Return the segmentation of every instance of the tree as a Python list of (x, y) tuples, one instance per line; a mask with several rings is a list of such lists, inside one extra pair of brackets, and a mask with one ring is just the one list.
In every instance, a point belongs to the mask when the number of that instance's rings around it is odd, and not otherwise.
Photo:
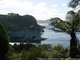
[(77, 47), (78, 49), (77, 42), (76, 31), (77, 33), (80, 29), (79, 25), (80, 27), (80, 18), (79, 14), (74, 12), (75, 11), (69, 11), (66, 16), (66, 21), (64, 21), (59, 18), (51, 18), (50, 21), (51, 21), (50, 25), (54, 27), (51, 28), (56, 31), (58, 31), (65, 32), (69, 34), (71, 38), (70, 43), (70, 55), (73, 59), (73, 57), (77, 57), (78, 52)]
[(68, 48), (65, 48), (61, 45), (59, 44), (55, 46), (54, 47), (51, 52), (51, 56), (55, 58), (65, 58), (69, 57), (68, 50)]
[(5, 60), (5, 56), (8, 51), (9, 46), (8, 37), (8, 36), (5, 30), (1, 24), (0, 26), (0, 59)]
[(80, 6), (80, 0), (72, 0), (70, 1), (68, 6), (72, 8), (76, 8), (79, 4)]

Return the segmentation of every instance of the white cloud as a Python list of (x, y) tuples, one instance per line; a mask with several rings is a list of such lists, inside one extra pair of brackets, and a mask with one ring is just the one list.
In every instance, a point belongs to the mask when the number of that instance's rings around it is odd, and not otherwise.
[(65, 3), (62, 4), (63, 8), (64, 7), (68, 5)]
[[(14, 13), (18, 13), (23, 15), (26, 14), (30, 14), (34, 16), (35, 17), (37, 18), (35, 19), (42, 19), (42, 20), (51, 18), (55, 16), (63, 17), (64, 14), (62, 14), (63, 10), (60, 10), (63, 8), (59, 8), (61, 7), (56, 4), (52, 5), (49, 5), (45, 2), (39, 2), (36, 4), (35, 4), (32, 2), (24, 1), (26, 2), (21, 2), (18, 0), (1, 0), (0, 3), (0, 13), (2, 14), (3, 13), (4, 14), (12, 12)], [(66, 6), (66, 4), (62, 4), (62, 6)]]
[(53, 4), (52, 7), (57, 8), (59, 6), (57, 4)]
[(41, 2), (37, 4), (34, 6), (34, 9), (42, 10), (46, 8), (47, 6), (47, 4), (43, 2)]
[[(0, 2), (0, 4), (2, 3), (3, 4), (2, 7), (9, 8), (13, 7), (14, 9), (14, 7), (19, 8), (27, 9), (25, 8), (30, 9), (32, 8), (32, 3), (28, 2), (26, 2), (22, 3), (16, 0), (2, 0), (4, 1)], [(0, 5), (0, 6), (1, 6), (2, 5)]]

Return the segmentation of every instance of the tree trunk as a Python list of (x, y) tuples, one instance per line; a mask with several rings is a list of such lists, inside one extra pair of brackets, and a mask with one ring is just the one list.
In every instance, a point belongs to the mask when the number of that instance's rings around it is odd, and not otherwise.
[(77, 44), (76, 35), (73, 31), (70, 35), (71, 36), (70, 45), (70, 54), (71, 58), (76, 58), (78, 53)]

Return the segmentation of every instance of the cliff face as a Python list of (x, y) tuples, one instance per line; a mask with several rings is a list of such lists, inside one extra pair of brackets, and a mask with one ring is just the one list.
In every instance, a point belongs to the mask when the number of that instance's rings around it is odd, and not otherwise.
[(13, 42), (29, 42), (40, 43), (42, 39), (41, 37), (41, 33), (39, 31), (35, 30), (23, 30), (19, 31), (14, 31), (16, 32), (12, 31), (9, 31), (8, 33), (10, 37), (12, 43)]
[(41, 33), (43, 30), (43, 28), (39, 25), (38, 25), (36, 20), (33, 16), (29, 15), (24, 15), (22, 16), (18, 14), (10, 13), (7, 15), (0, 15), (0, 24), (3, 24), (4, 26), (7, 30), (11, 41), (14, 42), (38, 42), (36, 41), (40, 42), (41, 40)]

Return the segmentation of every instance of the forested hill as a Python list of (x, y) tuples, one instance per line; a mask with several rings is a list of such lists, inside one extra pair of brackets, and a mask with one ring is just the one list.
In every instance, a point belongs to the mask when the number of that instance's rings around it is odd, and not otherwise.
[[(38, 25), (36, 20), (33, 16), (29, 15), (24, 15), (22, 16), (18, 14), (10, 13), (7, 15), (0, 15), (0, 24), (1, 24), (7, 29), (9, 37), (10, 37), (10, 41), (13, 42), (24, 42), (22, 41), (27, 42), (27, 41), (30, 42), (28, 41), (35, 42), (41, 42), (41, 38), (42, 40), (41, 35), (42, 30), (43, 32), (43, 27), (39, 25)], [(32, 38), (35, 37), (34, 39)]]
[(8, 30), (14, 30), (14, 31), (19, 30), (32, 29), (30, 28), (38, 29), (42, 27), (38, 25), (36, 20), (33, 16), (29, 15), (25, 15), (21, 16), (22, 15), (12, 13), (8, 13), (8, 15), (0, 15), (0, 24), (3, 24), (6, 28)]

